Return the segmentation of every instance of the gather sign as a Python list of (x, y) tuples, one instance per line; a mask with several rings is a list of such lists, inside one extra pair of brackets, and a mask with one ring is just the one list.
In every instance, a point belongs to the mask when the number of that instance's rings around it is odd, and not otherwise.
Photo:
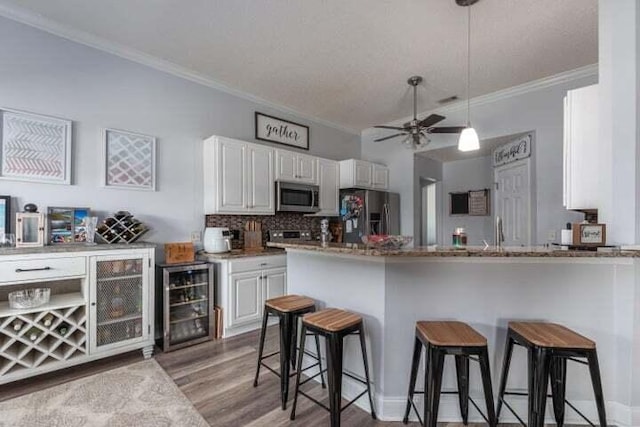
[(257, 112), (255, 114), (255, 134), (256, 139), (283, 144), (308, 150), (309, 148), (309, 127)]
[(524, 136), (501, 146), (495, 149), (493, 153), (493, 166), (497, 167), (523, 159), (528, 158), (531, 154), (531, 141), (532, 137), (530, 133)]

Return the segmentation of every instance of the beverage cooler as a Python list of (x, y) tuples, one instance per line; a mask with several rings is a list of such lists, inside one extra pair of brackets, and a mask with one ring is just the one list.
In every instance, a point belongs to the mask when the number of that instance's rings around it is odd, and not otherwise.
[(164, 264), (158, 266), (158, 280), (162, 290), (156, 294), (163, 296), (157, 303), (163, 305), (156, 310), (159, 315), (158, 322), (163, 332), (161, 339), (163, 351), (167, 352), (213, 339), (215, 330), (213, 310), (214, 296), (214, 283), (213, 266), (206, 263), (191, 263), (189, 264), (170, 265)]

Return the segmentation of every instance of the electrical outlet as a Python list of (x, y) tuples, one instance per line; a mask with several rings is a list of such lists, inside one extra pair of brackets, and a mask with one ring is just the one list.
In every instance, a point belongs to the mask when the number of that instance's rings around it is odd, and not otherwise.
[(191, 232), (191, 239), (192, 243), (200, 243), (201, 241), (201, 232), (199, 231), (195, 231)]
[(554, 230), (548, 232), (548, 240), (551, 241), (555, 241), (556, 239), (556, 231)]

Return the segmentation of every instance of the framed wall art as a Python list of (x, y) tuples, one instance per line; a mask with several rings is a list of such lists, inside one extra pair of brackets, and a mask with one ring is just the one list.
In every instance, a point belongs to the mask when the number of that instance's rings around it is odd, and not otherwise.
[(0, 178), (37, 182), (63, 184), (71, 184), (71, 147), (72, 121), (30, 113), (5, 109), (0, 109), (2, 125)]
[(290, 146), (307, 150), (309, 150), (309, 127), (304, 125), (299, 124), (257, 112), (255, 112), (255, 138), (261, 140)]
[(0, 235), (8, 234), (11, 233), (11, 196), (0, 196)]
[(105, 166), (104, 175), (104, 186), (109, 187), (155, 191), (156, 185), (156, 138), (151, 136), (113, 129), (105, 129), (103, 134)]
[(50, 244), (62, 244), (86, 242), (86, 227), (83, 220), (90, 214), (90, 208), (49, 207), (47, 211), (48, 233), (48, 239)]

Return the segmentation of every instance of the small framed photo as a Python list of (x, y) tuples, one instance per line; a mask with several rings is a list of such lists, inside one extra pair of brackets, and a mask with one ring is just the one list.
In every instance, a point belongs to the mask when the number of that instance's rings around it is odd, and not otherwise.
[(579, 223), (572, 226), (573, 232), (573, 246), (606, 246), (606, 224), (581, 224)]
[(257, 112), (255, 112), (255, 137), (256, 139), (285, 145), (306, 150), (309, 150), (309, 127), (304, 125), (285, 120)]
[(0, 196), (0, 235), (9, 234), (11, 233), (11, 196)]
[(80, 243), (86, 242), (86, 228), (83, 220), (90, 215), (90, 208), (84, 208), (48, 207), (47, 216), (49, 234), (48, 239), (50, 244), (55, 245), (59, 244)]
[(106, 187), (155, 191), (156, 187), (156, 138), (152, 136), (114, 129), (105, 129), (103, 133), (105, 166), (103, 180)]

